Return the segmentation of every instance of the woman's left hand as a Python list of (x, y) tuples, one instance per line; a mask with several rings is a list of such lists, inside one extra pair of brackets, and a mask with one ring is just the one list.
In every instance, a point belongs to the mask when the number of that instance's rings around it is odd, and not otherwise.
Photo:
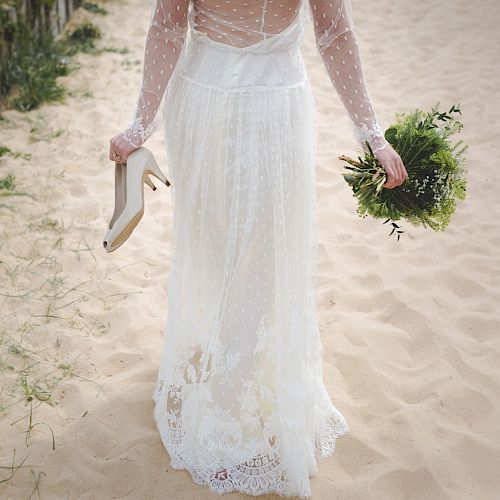
[(379, 150), (374, 152), (374, 154), (386, 172), (387, 174), (387, 182), (382, 186), (391, 189), (392, 189), (402, 184), (408, 176), (406, 169), (399, 155), (388, 142), (385, 147)]
[[(139, 148), (131, 145), (124, 136), (122, 132), (111, 138), (110, 143), (109, 155), (109, 159), (114, 162), (122, 163), (126, 163), (128, 156), (134, 151)], [(115, 158), (115, 153), (120, 156)]]

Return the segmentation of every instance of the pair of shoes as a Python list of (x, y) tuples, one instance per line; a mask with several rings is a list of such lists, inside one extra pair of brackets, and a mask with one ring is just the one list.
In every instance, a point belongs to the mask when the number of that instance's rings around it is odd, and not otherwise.
[(144, 210), (144, 182), (154, 190), (157, 189), (149, 177), (149, 173), (170, 187), (170, 183), (160, 169), (151, 151), (144, 147), (139, 147), (128, 156), (126, 163), (115, 163), (115, 205), (113, 214), (106, 231), (103, 241), (103, 245), (106, 252), (112, 252), (122, 245), (128, 238), (143, 216)]

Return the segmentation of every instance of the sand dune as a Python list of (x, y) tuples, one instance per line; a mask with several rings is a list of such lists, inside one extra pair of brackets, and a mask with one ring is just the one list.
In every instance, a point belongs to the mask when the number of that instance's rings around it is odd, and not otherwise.
[[(339, 154), (356, 152), (349, 121), (315, 49), (310, 24), (302, 48), (315, 92), (319, 124), (317, 182), (320, 239), (316, 275), (320, 328), (325, 350), (324, 375), (332, 399), (349, 421), (352, 433), (338, 441), (336, 454), (320, 464), (319, 475), (312, 479), (313, 498), (329, 500), (492, 500), (500, 498), (499, 326), (500, 283), (499, 177), (498, 159), (500, 71), (498, 61), (500, 7), (495, 1), (354, 2), (354, 14), (370, 94), (382, 125), (387, 127), (397, 111), (429, 107), (439, 99), (445, 106), (461, 102), (465, 127), (462, 138), (468, 143), (469, 192), (445, 234), (408, 227), (400, 242), (388, 237), (388, 229), (379, 222), (355, 215), (355, 201), (340, 174)], [(1, 417), (0, 424), (0, 466), (24, 463), (9, 482), (0, 485), (2, 499), (27, 499), (38, 483), (40, 499), (203, 499), (215, 496), (193, 483), (186, 471), (173, 471), (153, 422), (151, 394), (155, 383), (167, 301), (172, 209), (168, 187), (146, 192), (146, 215), (125, 245), (115, 253), (105, 255), (101, 240), (113, 207), (113, 164), (107, 159), (109, 139), (129, 122), (138, 89), (148, 9), (137, 0), (106, 3), (111, 15), (92, 17), (105, 33), (100, 45), (131, 50), (128, 54), (106, 52), (99, 56), (79, 55), (80, 69), (60, 81), (75, 92), (64, 104), (48, 104), (25, 115), (9, 110), (0, 124), (1, 143), (33, 157), (7, 157), (0, 161), (0, 178), (12, 171), (22, 196), (0, 198)], [(161, 163), (167, 160), (160, 132), (147, 143)], [(2, 467), (0, 481), (11, 473)]]

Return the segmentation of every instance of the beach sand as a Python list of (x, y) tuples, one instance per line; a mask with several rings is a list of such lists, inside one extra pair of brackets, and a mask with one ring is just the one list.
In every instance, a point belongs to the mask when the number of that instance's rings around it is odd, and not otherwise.
[[(338, 440), (335, 454), (319, 464), (319, 474), (311, 480), (314, 500), (492, 500), (500, 498), (500, 313), (500, 231), (498, 138), (500, 134), (498, 86), (500, 82), (498, 59), (500, 7), (495, 1), (397, 2), (360, 0), (354, 4), (354, 16), (369, 92), (382, 126), (387, 127), (399, 110), (426, 109), (439, 100), (446, 108), (459, 101), (463, 111), (463, 138), (468, 145), (468, 192), (444, 234), (403, 225), (406, 231), (399, 242), (380, 221), (356, 216), (356, 202), (341, 175), (339, 155), (357, 152), (349, 121), (313, 43), (312, 25), (308, 25), (302, 49), (314, 89), (319, 121), (317, 175), (319, 246), (317, 273), (318, 313), (324, 349), (324, 377), (331, 398), (350, 423), (351, 433)], [(156, 380), (166, 308), (173, 206), (168, 188), (159, 184), (156, 193), (146, 188), (146, 215), (124, 246), (109, 255), (102, 249), (102, 238), (113, 209), (114, 172), (108, 157), (109, 140), (130, 122), (139, 86), (149, 6), (137, 0), (106, 2), (107, 16), (89, 15), (105, 34), (98, 46), (129, 49), (129, 53), (78, 54), (79, 69), (59, 81), (73, 92), (64, 103), (47, 104), (26, 114), (7, 110), (0, 124), (1, 143), (32, 158), (7, 156), (0, 160), (0, 178), (14, 173), (19, 194), (0, 198), (0, 374), (1, 378), (0, 471), (0, 498), (87, 499), (202, 499), (218, 497), (194, 483), (186, 471), (173, 471), (153, 420), (151, 396)], [(146, 143), (162, 165), (167, 159), (160, 131)], [(248, 498), (235, 492), (227, 499)]]

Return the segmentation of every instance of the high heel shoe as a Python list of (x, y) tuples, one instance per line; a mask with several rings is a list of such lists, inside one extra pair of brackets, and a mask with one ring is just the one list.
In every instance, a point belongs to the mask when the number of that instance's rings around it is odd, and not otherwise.
[(115, 163), (115, 205), (113, 214), (106, 231), (103, 242), (106, 252), (113, 252), (126, 241), (143, 216), (144, 210), (144, 193), (143, 182), (153, 189), (157, 190), (150, 178), (149, 173), (170, 187), (170, 183), (160, 169), (152, 153), (148, 148), (140, 147), (132, 152), (128, 157), (126, 163)]

